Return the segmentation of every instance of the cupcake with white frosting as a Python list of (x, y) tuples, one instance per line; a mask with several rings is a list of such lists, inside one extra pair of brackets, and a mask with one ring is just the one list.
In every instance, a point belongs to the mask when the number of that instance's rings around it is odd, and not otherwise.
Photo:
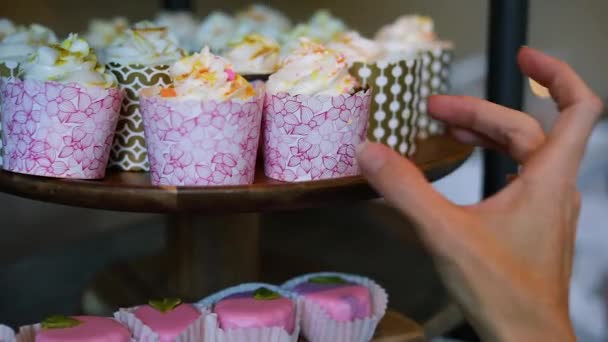
[(454, 45), (448, 41), (440, 40), (435, 31), (433, 19), (429, 17), (416, 15), (407, 15), (399, 18), (392, 24), (386, 26), (377, 33), (376, 39), (385, 49), (384, 59), (391, 62), (416, 58), (420, 58), (420, 93), (421, 99), (414, 128), (418, 131), (417, 136), (423, 139), (443, 132), (443, 124), (431, 118), (427, 112), (427, 100), (430, 95), (446, 93), (449, 87), (449, 77)]
[(333, 178), (357, 175), (359, 171), (354, 156), (355, 147), (364, 140), (369, 113), (370, 93), (361, 89), (357, 80), (349, 74), (349, 67), (345, 58), (341, 53), (331, 50), (320, 44), (303, 39), (299, 48), (293, 53), (282, 61), (280, 69), (268, 79), (264, 118), (264, 162), (266, 175), (274, 179), (293, 182)]
[(384, 58), (390, 61), (394, 61), (404, 59), (415, 58), (419, 53), (437, 48), (451, 49), (453, 45), (449, 42), (439, 40), (434, 28), (434, 22), (432, 18), (426, 16), (414, 15), (406, 15), (399, 18), (393, 23), (385, 26), (378, 31), (375, 37), (376, 41), (383, 46), (386, 52)]
[(187, 51), (193, 51), (197, 48), (194, 45), (194, 34), (195, 34), (198, 22), (194, 17), (192, 13), (188, 11), (183, 11), (171, 12), (163, 11), (158, 14), (154, 21), (155, 25), (161, 27), (165, 27), (176, 36), (180, 47)]
[(213, 53), (223, 53), (227, 48), (230, 41), (232, 41), (234, 35), (236, 24), (235, 18), (230, 15), (220, 11), (214, 11), (204, 18), (195, 33), (195, 45), (200, 49), (208, 45)]
[(21, 67), (20, 79), (12, 79), (6, 82), (3, 87), (2, 119), (5, 156), (3, 168), (9, 171), (49, 177), (89, 179), (98, 179), (104, 177), (112, 139), (114, 135), (121, 99), (121, 93), (112, 74), (97, 62), (97, 58), (86, 41), (80, 38), (76, 34), (72, 34), (60, 44), (40, 46)]
[(89, 22), (88, 29), (85, 35), (85, 38), (94, 49), (101, 59), (103, 60), (102, 54), (103, 50), (111, 44), (114, 40), (125, 32), (129, 27), (129, 23), (127, 19), (123, 17), (116, 17), (108, 19), (93, 19)]
[(328, 48), (339, 52), (343, 54), (348, 64), (352, 65), (357, 62), (368, 63), (374, 62), (381, 58), (384, 52), (381, 46), (374, 41), (361, 36), (357, 31), (350, 31), (338, 35), (327, 44)]
[(270, 38), (265, 37), (257, 34), (246, 35), (241, 41), (232, 43), (228, 51), (226, 52), (225, 57), (234, 65), (235, 71), (242, 75), (249, 80), (266, 80), (270, 74), (274, 73), (278, 67), (280, 59), (280, 47), (278, 43)]
[(0, 65), (0, 76), (6, 77), (15, 75), (17, 65), (27, 60), (30, 55), (35, 52), (38, 47), (44, 45), (57, 43), (57, 38), (53, 31), (39, 24), (31, 24), (29, 27), (14, 31), (13, 33), (7, 35), (0, 43), (0, 64), (4, 64), (4, 68)]
[(16, 340), (15, 334), (13, 330), (10, 327), (0, 324), (0, 341), (7, 342), (15, 342)]
[(256, 154), (258, 146), (264, 96), (263, 84), (252, 85), (236, 72), (231, 63), (223, 58), (212, 54), (206, 47), (202, 52), (184, 58), (173, 64), (169, 70), (173, 86), (147, 88), (140, 92), (146, 139), (148, 143), (152, 183), (156, 185), (189, 186), (210, 186), (251, 184), (254, 178)]
[(304, 38), (324, 44), (336, 39), (348, 30), (347, 25), (339, 18), (333, 15), (329, 10), (323, 9), (316, 11), (309, 19), (307, 22), (298, 24), (290, 31), (281, 37), (281, 41), (283, 42), (282, 55), (286, 56), (290, 54), (299, 47), (299, 42), (300, 38)]
[(236, 16), (237, 24), (235, 33), (233, 38), (237, 40), (248, 34), (257, 33), (271, 38), (277, 40), (285, 33), (291, 29), (291, 22), (288, 17), (279, 11), (263, 4), (254, 4), (241, 11)]
[(144, 135), (143, 123), (139, 109), (139, 103), (138, 92), (141, 88), (159, 86), (163, 87), (168, 86), (172, 83), (168, 70), (169, 66), (184, 56), (184, 51), (180, 48), (176, 39), (166, 27), (158, 27), (150, 22), (140, 22), (116, 39), (105, 51), (105, 55), (108, 69), (115, 75), (121, 88), (126, 92), (117, 129), (117, 134), (113, 145), (110, 163), (111, 166), (126, 171), (148, 171), (149, 165)]
[(16, 32), (17, 28), (11, 20), (7, 18), (0, 18), (0, 41), (2, 41), (6, 36)]

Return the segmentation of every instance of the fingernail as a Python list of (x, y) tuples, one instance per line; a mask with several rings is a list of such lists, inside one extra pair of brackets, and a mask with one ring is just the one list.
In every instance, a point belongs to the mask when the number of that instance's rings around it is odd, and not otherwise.
[(356, 151), (360, 166), (362, 170), (366, 173), (376, 173), (386, 164), (387, 158), (383, 148), (381, 145), (373, 143), (367, 141), (357, 146)]

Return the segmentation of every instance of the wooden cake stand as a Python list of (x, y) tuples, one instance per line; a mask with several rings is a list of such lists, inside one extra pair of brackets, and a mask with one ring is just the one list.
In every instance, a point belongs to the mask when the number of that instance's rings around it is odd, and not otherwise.
[[(331, 206), (379, 197), (362, 177), (352, 177), (339, 179), (291, 184), (274, 181), (265, 177), (262, 170), (258, 170), (255, 183), (249, 186), (215, 187), (196, 188), (158, 187), (150, 185), (148, 174), (110, 171), (105, 179), (100, 181), (86, 181), (45, 178), (0, 171), (0, 191), (26, 198), (71, 206), (131, 212), (167, 213), (167, 254), (140, 265), (150, 283), (140, 288), (130, 299), (144, 301), (162, 294), (181, 297), (185, 300), (197, 300), (210, 293), (229, 285), (258, 279), (260, 222), (258, 213), (267, 211)], [(414, 161), (431, 181), (444, 177), (459, 167), (472, 153), (472, 148), (458, 143), (447, 137), (436, 137), (420, 142)], [(377, 341), (416, 341), (411, 338), (405, 338), (412, 329), (395, 331), (395, 326), (412, 327), (416, 324), (398, 324), (408, 320), (395, 313), (390, 313), (378, 331), (385, 338)], [(114, 284), (129, 283), (128, 279), (131, 275), (117, 271), (112, 273)], [(116, 291), (129, 292), (119, 286)], [(130, 303), (120, 302), (110, 304), (125, 305)]]

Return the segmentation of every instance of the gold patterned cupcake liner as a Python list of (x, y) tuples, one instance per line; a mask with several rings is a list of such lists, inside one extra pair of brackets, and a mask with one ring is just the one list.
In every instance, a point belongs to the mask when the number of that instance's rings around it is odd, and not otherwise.
[(430, 117), (427, 108), (427, 101), (430, 95), (445, 94), (449, 91), (449, 81), (451, 64), (453, 59), (453, 50), (449, 48), (443, 48), (439, 47), (434, 49), (423, 52), (420, 56), (422, 70), (421, 71), (421, 86), (420, 88), (421, 100), (419, 104), (419, 116), (416, 123), (418, 134), (418, 138), (423, 139), (444, 133), (444, 127), (443, 123)]
[(125, 171), (149, 171), (149, 163), (144, 134), (144, 128), (142, 116), (139, 110), (139, 98), (138, 93), (140, 89), (154, 86), (165, 87), (173, 84), (168, 71), (169, 65), (148, 66), (144, 65), (127, 65), (111, 62), (105, 66), (115, 75), (120, 86), (124, 91), (124, 97), (117, 129), (112, 147), (109, 166)]
[[(17, 77), (19, 69), (19, 62), (5, 61), (0, 63), (0, 90), (2, 87), (2, 83), (6, 80), (13, 77)], [(0, 166), (2, 166), (3, 162), (4, 148), (2, 126), (1, 119), (0, 122)], [(0, 104), (2, 100), (0, 93)], [(0, 120), (2, 114), (0, 112)]]
[(420, 80), (421, 64), (419, 60), (413, 59), (389, 63), (384, 61), (371, 64), (355, 63), (350, 71), (362, 84), (369, 86), (372, 90), (372, 101), (370, 111), (370, 119), (368, 129), (368, 137), (370, 141), (382, 143), (390, 147), (404, 156), (412, 156), (416, 150), (416, 144), (418, 112), (420, 97)]

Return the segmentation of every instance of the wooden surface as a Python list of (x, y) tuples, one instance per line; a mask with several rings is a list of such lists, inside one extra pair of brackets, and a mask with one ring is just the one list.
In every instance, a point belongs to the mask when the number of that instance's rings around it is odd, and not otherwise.
[[(27, 198), (72, 206), (132, 212), (195, 212), (199, 214), (224, 212), (228, 213), (247, 212), (314, 207), (336, 204), (340, 202), (370, 199), (378, 197), (362, 177), (351, 177), (332, 180), (298, 183), (284, 183), (268, 179), (258, 169), (255, 184), (248, 186), (214, 187), (199, 188), (191, 187), (157, 187), (150, 185), (148, 174), (109, 171), (106, 179), (99, 181), (66, 180), (38, 177), (0, 171), (0, 191)], [(472, 152), (472, 147), (459, 144), (447, 137), (437, 137), (420, 142), (418, 152), (413, 161), (425, 172), (428, 180), (436, 180), (450, 173), (460, 166)]]

